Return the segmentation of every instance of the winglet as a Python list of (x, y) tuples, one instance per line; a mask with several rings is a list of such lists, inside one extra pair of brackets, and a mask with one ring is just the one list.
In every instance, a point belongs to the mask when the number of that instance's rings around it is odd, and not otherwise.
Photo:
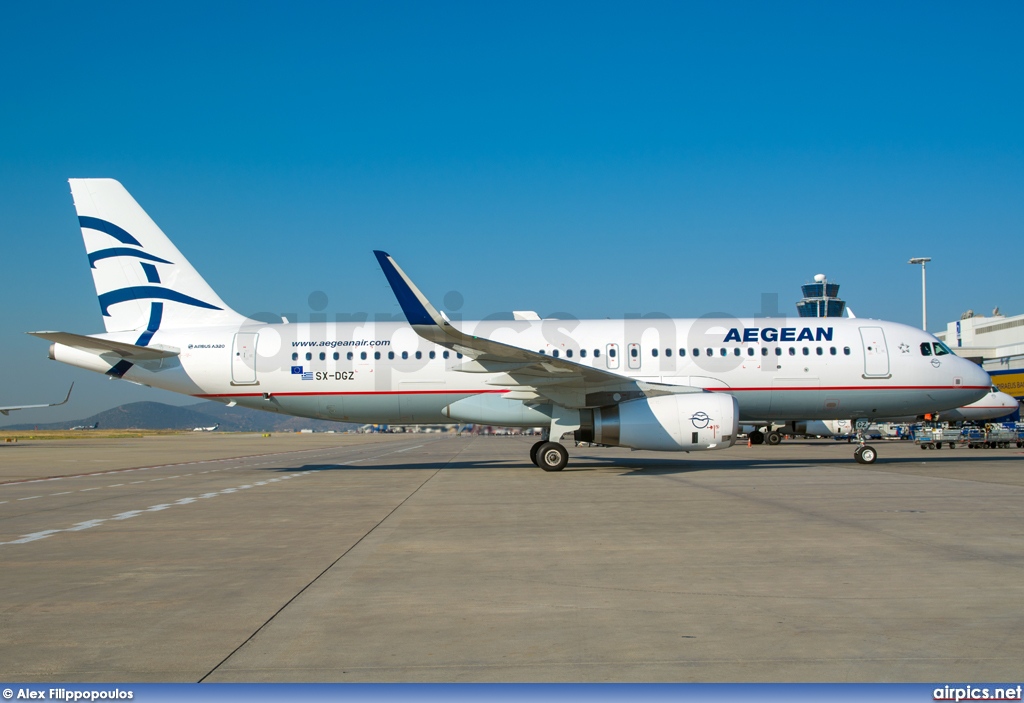
[(374, 253), (410, 325), (426, 325), (442, 327), (448, 324), (422, 293), (401, 269), (389, 254), (375, 249)]
[(73, 381), (64, 400), (56, 403), (39, 404), (33, 405), (0, 407), (0, 414), (7, 416), (11, 410), (15, 410), (36, 408), (53, 407), (62, 405), (68, 402), (74, 385)]

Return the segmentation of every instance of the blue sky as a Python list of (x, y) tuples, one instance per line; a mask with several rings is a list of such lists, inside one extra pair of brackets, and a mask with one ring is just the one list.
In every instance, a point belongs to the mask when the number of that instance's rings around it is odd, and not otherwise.
[(370, 250), (387, 249), (436, 302), (457, 289), (467, 318), (520, 308), (593, 318), (654, 311), (679, 316), (758, 313), (762, 293), (779, 293), (781, 310), (794, 314), (800, 286), (821, 271), (836, 281), (857, 315), (920, 324), (920, 271), (906, 259), (929, 255), (929, 327), (934, 332), (967, 309), (1024, 313), (1015, 255), (1024, 229), (1024, 64), (1019, 35), (1024, 9), (1020, 3), (645, 3), (259, 3), (214, 7), (206, 3), (77, 3), (5, 5), (0, 55), (6, 68), (0, 95), (0, 235), (6, 304), (0, 321), (0, 404), (57, 400), (74, 379), (77, 393), (65, 408), (12, 414), (10, 422), (57, 421), (135, 400), (192, 401), (48, 362), (45, 343), (23, 335), (34, 328), (98, 333), (102, 326), (66, 178), (104, 176), (120, 180), (229, 304), (242, 312), (310, 314), (309, 293), (326, 292), (329, 312), (398, 312)]

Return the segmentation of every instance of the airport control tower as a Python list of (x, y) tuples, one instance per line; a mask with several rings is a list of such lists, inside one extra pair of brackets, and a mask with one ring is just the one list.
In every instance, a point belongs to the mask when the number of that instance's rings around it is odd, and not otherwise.
[(802, 285), (803, 299), (796, 304), (797, 309), (800, 317), (842, 317), (847, 303), (838, 297), (839, 284), (827, 282), (825, 274), (819, 274), (814, 277), (814, 283)]

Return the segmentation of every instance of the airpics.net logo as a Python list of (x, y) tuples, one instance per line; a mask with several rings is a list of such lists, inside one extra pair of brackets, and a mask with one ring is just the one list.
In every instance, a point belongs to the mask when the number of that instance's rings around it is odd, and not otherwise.
[(933, 701), (1021, 701), (1023, 685), (990, 688), (966, 685), (962, 686), (951, 686), (947, 685), (933, 690)]

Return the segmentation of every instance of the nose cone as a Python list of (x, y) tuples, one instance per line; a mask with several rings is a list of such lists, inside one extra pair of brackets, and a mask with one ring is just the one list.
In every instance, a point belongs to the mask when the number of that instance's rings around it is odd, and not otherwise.
[(996, 402), (1000, 407), (1006, 408), (1008, 412), (1009, 412), (1018, 407), (1018, 402), (1015, 398), (1004, 392), (998, 392), (993, 394), (995, 396)]
[(991, 389), (992, 383), (991, 379), (988, 373), (978, 365), (966, 359), (960, 359), (956, 369), (955, 373), (962, 378), (962, 385), (967, 389), (978, 389), (977, 399), (983, 397)]

